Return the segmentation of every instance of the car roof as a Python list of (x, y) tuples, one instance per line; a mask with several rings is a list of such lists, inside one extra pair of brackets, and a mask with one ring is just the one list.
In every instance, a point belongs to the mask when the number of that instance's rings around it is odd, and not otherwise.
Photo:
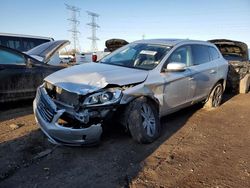
[(32, 35), (20, 34), (6, 33), (1, 33), (0, 31), (0, 36), (16, 37), (20, 37), (29, 38), (41, 39), (53, 41), (54, 39), (51, 37), (37, 36)]
[(152, 44), (157, 44), (170, 46), (174, 46), (180, 43), (191, 42), (189, 43), (193, 42), (200, 43), (206, 43), (206, 44), (209, 42), (196, 40), (182, 39), (144, 39), (146, 40), (141, 40), (135, 41), (135, 43), (139, 43)]

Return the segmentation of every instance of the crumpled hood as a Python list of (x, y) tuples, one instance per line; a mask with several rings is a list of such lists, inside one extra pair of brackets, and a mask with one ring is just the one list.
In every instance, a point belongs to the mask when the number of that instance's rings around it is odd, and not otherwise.
[(87, 64), (77, 65), (69, 68), (63, 69), (52, 74), (45, 78), (44, 80), (56, 86), (68, 91), (80, 94), (84, 94), (96, 91), (107, 86), (109, 84), (122, 86), (136, 83), (143, 82), (147, 77), (148, 71), (129, 68), (124, 67), (105, 64), (99, 63), (85, 63)]

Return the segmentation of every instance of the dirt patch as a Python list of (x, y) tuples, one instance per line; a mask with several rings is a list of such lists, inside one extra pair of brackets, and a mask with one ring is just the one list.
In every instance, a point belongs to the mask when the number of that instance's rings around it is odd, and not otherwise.
[[(31, 107), (23, 107), (18, 110), (10, 108), (7, 114), (5, 110), (0, 113), (0, 156), (0, 187), (119, 187), (233, 187), (250, 187), (250, 165), (249, 161), (250, 131), (250, 94), (245, 95), (238, 95), (225, 102), (220, 108), (210, 111), (203, 109), (201, 105), (196, 105), (161, 119), (164, 129), (161, 137), (154, 144), (144, 145), (136, 144), (131, 138), (120, 130), (118, 125), (113, 125), (104, 135), (100, 146), (90, 148), (82, 147), (54, 147), (37, 127), (34, 120)], [(12, 130), (9, 124), (23, 124), (19, 128)]]

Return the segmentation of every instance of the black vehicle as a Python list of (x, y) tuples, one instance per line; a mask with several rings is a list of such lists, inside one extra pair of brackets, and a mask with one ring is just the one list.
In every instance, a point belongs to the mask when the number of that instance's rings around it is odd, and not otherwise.
[(235, 93), (246, 93), (249, 91), (250, 83), (250, 63), (249, 59), (248, 46), (244, 42), (225, 39), (216, 39), (208, 41), (216, 45), (222, 54), (224, 58), (228, 61), (229, 65), (229, 69), (227, 81), (227, 88), (231, 91)]
[(35, 96), (36, 90), (46, 76), (54, 72), (63, 68), (64, 67), (50, 65), (50, 61), (55, 59), (54, 56), (57, 55), (58, 50), (70, 43), (66, 40), (61, 40), (59, 41), (53, 41), (42, 44), (36, 47), (25, 53), (23, 53), (17, 50), (13, 49), (0, 45), (0, 100), (1, 104), (3, 102), (17, 101), (17, 100), (34, 98)]
[(0, 33), (0, 45), (1, 45), (14, 49), (24, 52), (25, 52), (39, 45), (47, 42), (54, 41), (54, 39), (49, 37), (36, 36), (19, 34), (4, 33)]

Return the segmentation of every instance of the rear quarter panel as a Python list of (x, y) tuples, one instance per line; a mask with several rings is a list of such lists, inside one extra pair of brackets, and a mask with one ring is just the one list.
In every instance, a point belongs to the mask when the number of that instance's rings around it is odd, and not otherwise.
[(219, 59), (218, 62), (218, 70), (217, 79), (218, 81), (222, 79), (224, 80), (224, 83), (223, 86), (225, 90), (226, 84), (226, 83), (228, 72), (228, 68), (229, 66), (228, 61), (226, 61), (223, 57)]

